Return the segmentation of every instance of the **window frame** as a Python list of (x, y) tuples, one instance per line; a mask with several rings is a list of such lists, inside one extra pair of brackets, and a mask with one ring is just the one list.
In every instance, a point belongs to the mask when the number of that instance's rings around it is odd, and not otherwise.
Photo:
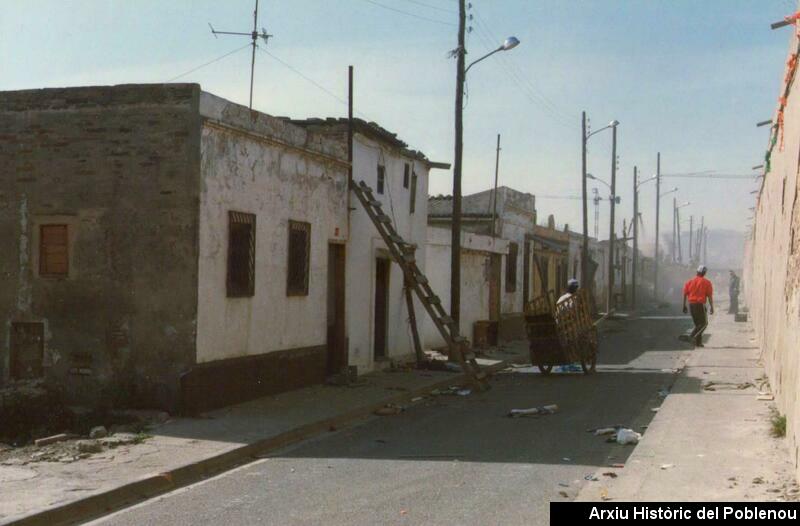
[(410, 193), (409, 200), (410, 198), (409, 209), (409, 213), (414, 214), (416, 210), (416, 196), (417, 192), (418, 176), (415, 171), (412, 170), (411, 181)]
[(384, 165), (378, 164), (376, 174), (377, 179), (376, 186), (376, 192), (381, 195), (385, 194), (386, 176), (386, 170)]
[[(256, 226), (257, 226), (256, 215), (250, 213), (234, 211), (228, 211), (228, 249), (226, 275), (226, 296), (229, 298), (236, 298), (253, 297), (255, 293)], [(246, 225), (250, 228), (249, 240), (248, 255), (247, 283), (243, 285), (235, 282), (233, 259), (235, 257), (234, 242), (234, 225)]]
[[(62, 279), (68, 278), (70, 274), (70, 240), (69, 223), (43, 223), (39, 224), (38, 263), (38, 276), (43, 278)], [(47, 263), (47, 253), (46, 246), (56, 246), (54, 245), (45, 245), (45, 230), (49, 228), (62, 228), (64, 232), (64, 241), (63, 245), (59, 244), (58, 246), (63, 246), (65, 258), (66, 258), (65, 267), (63, 272), (54, 272), (49, 270)]]
[[(287, 297), (308, 296), (309, 292), (311, 248), (311, 223), (302, 221), (289, 220), (287, 231), (287, 272), (286, 293)], [(302, 287), (292, 281), (292, 269), (296, 269), (300, 266), (293, 260), (292, 239), (292, 231), (301, 231), (305, 232), (305, 264)]]

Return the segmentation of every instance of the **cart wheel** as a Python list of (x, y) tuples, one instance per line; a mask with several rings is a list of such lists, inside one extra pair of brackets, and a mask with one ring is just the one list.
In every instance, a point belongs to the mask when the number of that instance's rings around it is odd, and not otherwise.
[(581, 360), (581, 368), (586, 375), (596, 372), (597, 353), (593, 353), (589, 358)]

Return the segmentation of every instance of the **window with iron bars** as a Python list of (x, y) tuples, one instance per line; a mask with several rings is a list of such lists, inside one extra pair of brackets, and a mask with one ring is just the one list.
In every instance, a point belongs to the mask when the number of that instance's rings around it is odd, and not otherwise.
[(308, 295), (309, 285), (310, 253), (310, 232), (311, 226), (308, 222), (289, 221), (288, 254), (287, 296), (303, 296)]
[(254, 297), (255, 273), (255, 245), (256, 215), (248, 213), (229, 211), (229, 234), (227, 280), (227, 297)]

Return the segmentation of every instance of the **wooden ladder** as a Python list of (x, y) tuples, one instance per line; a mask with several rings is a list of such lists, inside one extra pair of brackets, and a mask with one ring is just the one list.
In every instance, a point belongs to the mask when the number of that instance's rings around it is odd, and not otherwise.
[(487, 373), (481, 369), (472, 350), (468, 348), (467, 339), (460, 335), (458, 326), (444, 309), (439, 298), (430, 287), (428, 279), (417, 266), (414, 253), (417, 246), (408, 243), (398, 234), (392, 224), (391, 218), (382, 209), (381, 202), (375, 198), (371, 188), (364, 182), (351, 181), (351, 188), (379, 232), (393, 259), (402, 269), (408, 286), (414, 291), (448, 346), (451, 358), (455, 357), (464, 372), (468, 374), (475, 389), (481, 391), (488, 389)]

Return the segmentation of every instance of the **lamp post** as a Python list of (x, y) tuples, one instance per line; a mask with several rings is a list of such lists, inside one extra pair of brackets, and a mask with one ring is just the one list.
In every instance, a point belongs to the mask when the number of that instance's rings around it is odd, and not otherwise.
[(465, 58), (466, 54), (465, 41), (466, 13), (466, 0), (459, 0), (458, 46), (455, 51), (457, 66), (455, 108), (455, 147), (453, 169), (453, 194), (451, 252), (451, 295), (450, 316), (454, 320), (455, 326), (459, 328), (460, 314), (460, 269), (461, 225), (461, 189), (463, 142), (463, 108), (464, 86), (467, 71), (473, 66), (479, 62), (498, 52), (512, 49), (520, 43), (516, 37), (508, 37), (501, 46), (474, 61), (465, 67)]
[(638, 202), (638, 198), (639, 188), (644, 184), (656, 180), (658, 176), (656, 175), (642, 181), (638, 181), (638, 174), (637, 167), (634, 167), (634, 193), (633, 197), (634, 213), (633, 238), (634, 247), (633, 251), (632, 296), (632, 308), (636, 308), (636, 283), (638, 259), (638, 225), (640, 217)]
[(680, 226), (681, 223), (679, 210), (691, 204), (689, 201), (677, 206), (677, 202), (674, 203), (675, 209), (675, 221), (677, 238), (678, 256), (678, 262), (682, 264), (682, 250)]
[[(616, 120), (611, 121), (608, 125), (593, 132), (587, 134), (587, 126), (586, 111), (582, 113), (582, 189), (583, 211), (583, 234), (581, 272), (581, 280), (585, 282), (587, 287), (588, 275), (589, 240), (588, 229), (588, 206), (587, 183), (587, 144), (590, 137), (598, 133), (607, 129), (614, 129), (614, 151), (616, 148), (616, 129), (620, 122)], [(615, 150), (612, 159), (613, 166), (616, 167), (616, 156)]]

